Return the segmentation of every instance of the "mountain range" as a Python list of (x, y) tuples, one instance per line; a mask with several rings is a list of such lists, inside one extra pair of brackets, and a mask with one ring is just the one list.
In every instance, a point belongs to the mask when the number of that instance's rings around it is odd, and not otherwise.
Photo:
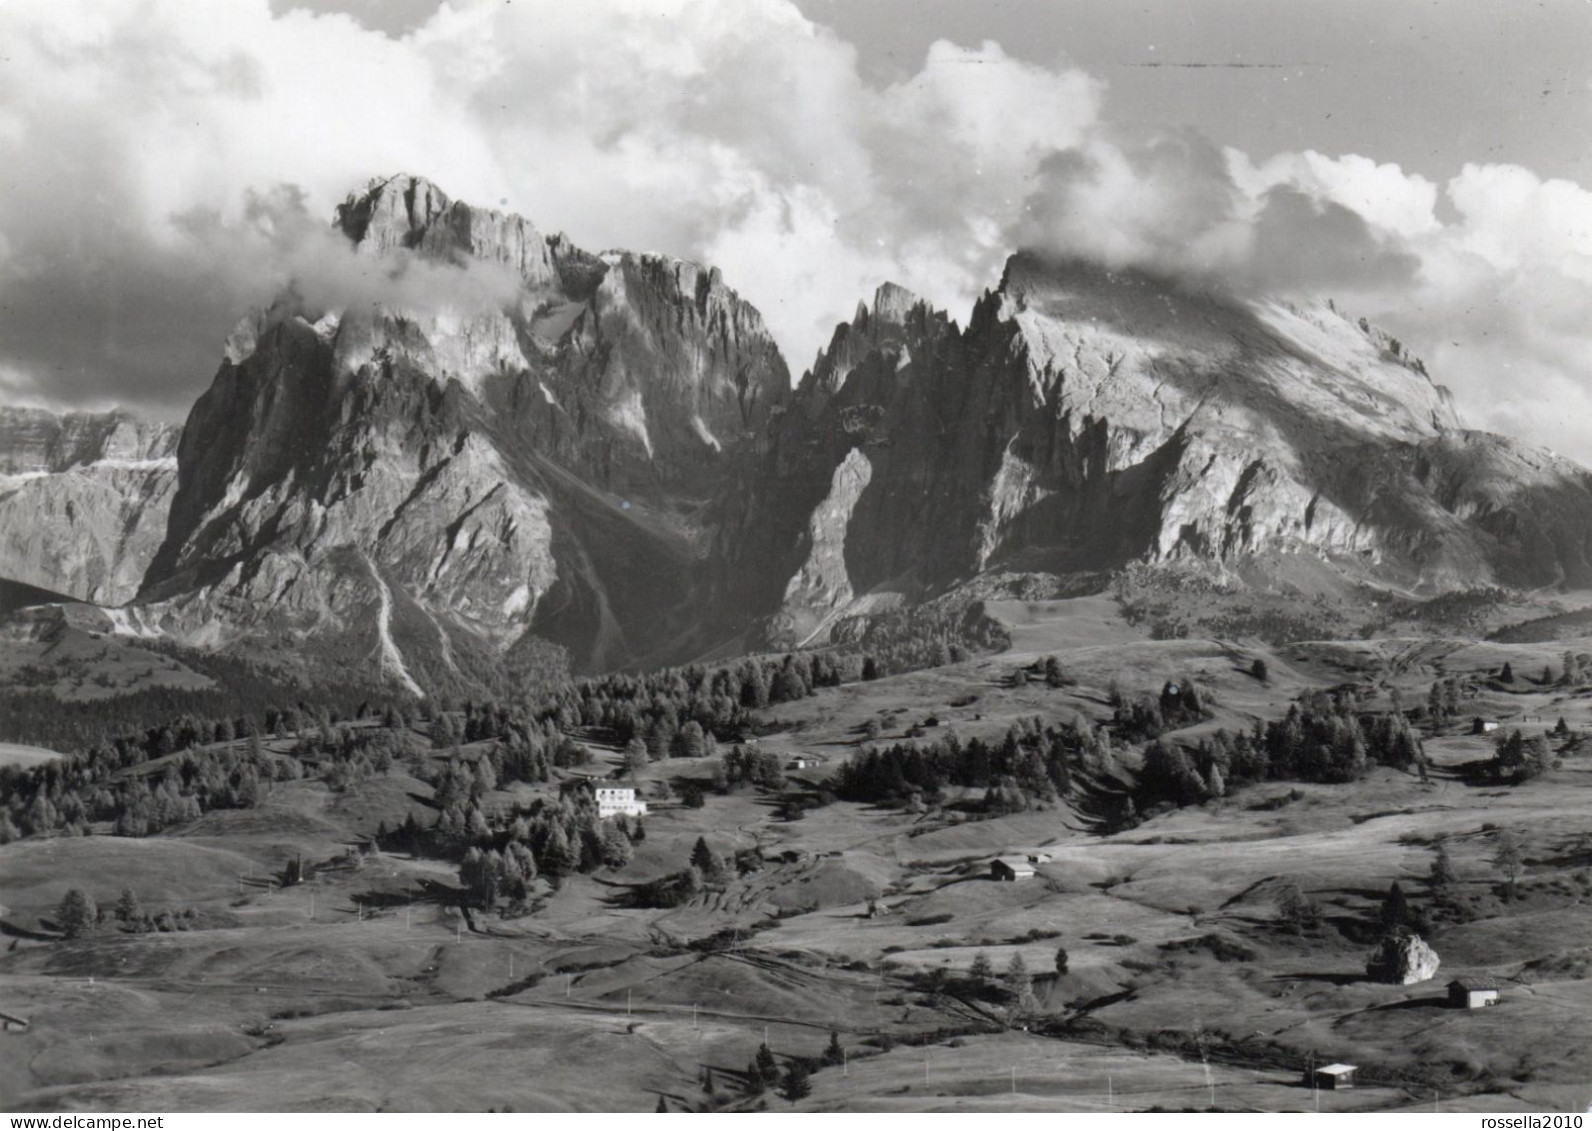
[(1416, 595), (1492, 586), (1592, 587), (1592, 475), (1545, 450), (1462, 427), (1449, 396), (1402, 343), (1334, 308), (1215, 293), (1186, 282), (1030, 252), (1017, 253), (963, 325), (892, 283), (857, 308), (797, 384), (760, 315), (714, 270), (663, 255), (585, 251), (520, 217), (459, 203), (421, 177), (376, 179), (336, 210), (335, 227), (372, 269), (400, 279), (415, 267), (509, 280), (493, 299), (315, 308), (292, 289), (243, 319), (226, 343), (216, 376), (180, 430), (110, 415), (0, 412), (0, 576), (107, 606), (121, 628), (200, 646), (364, 666), (417, 693), (495, 664), (511, 671), (557, 646), (578, 670), (634, 668), (827, 642), (846, 623), (1016, 576), (1101, 578), (1131, 562), (1191, 562), (1278, 586), (1303, 567), (1352, 585)]

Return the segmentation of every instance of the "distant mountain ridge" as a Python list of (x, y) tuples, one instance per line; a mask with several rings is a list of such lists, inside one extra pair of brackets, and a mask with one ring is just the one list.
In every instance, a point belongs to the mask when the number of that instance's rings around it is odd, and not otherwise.
[(176, 488), (179, 427), (140, 420), (123, 411), (55, 413), (43, 409), (0, 406), (0, 578), (53, 590), (86, 601), (114, 606), (133, 598), (165, 533), (167, 513)]
[[(376, 670), (397, 687), (467, 686), (486, 666), (513, 666), (556, 645), (582, 670), (639, 667), (824, 642), (847, 619), (926, 601), (993, 574), (1103, 574), (1131, 562), (1200, 561), (1262, 570), (1285, 585), (1291, 562), (1313, 562), (1351, 584), (1435, 592), (1483, 585), (1592, 587), (1592, 474), (1526, 444), (1463, 429), (1447, 393), (1398, 342), (1326, 305), (1305, 308), (1203, 293), (1151, 275), (1020, 252), (962, 326), (902, 288), (887, 283), (844, 324), (796, 388), (759, 314), (710, 269), (668, 257), (582, 250), (518, 217), (457, 202), (422, 177), (380, 178), (340, 205), (334, 223), (357, 253), (396, 271), (411, 262), (460, 270), (460, 302), (312, 310), (292, 291), (241, 321), (182, 434), (167, 527), (122, 624), (209, 647), (262, 649)], [(509, 279), (503, 298), (465, 301), (466, 270)], [(56, 577), (18, 578), (60, 590)]]

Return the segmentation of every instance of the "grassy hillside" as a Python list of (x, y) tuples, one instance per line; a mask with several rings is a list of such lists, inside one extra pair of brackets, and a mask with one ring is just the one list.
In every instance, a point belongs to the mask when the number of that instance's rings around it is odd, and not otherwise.
[[(292, 765), (252, 807), (215, 807), (149, 836), (27, 836), (0, 847), (8, 950), (0, 955), (0, 1008), (32, 1021), (0, 1068), (0, 1103), (26, 1108), (655, 1110), (746, 1108), (879, 1111), (1421, 1109), (1491, 1111), (1584, 1105), (1592, 1053), (1579, 1038), (1592, 989), (1592, 773), (1592, 685), (1557, 680), (1568, 644), (1419, 636), (1274, 645), (1221, 639), (1156, 640), (1095, 597), (988, 604), (1013, 642), (1005, 654), (834, 687), (758, 709), (754, 750), (785, 769), (783, 784), (716, 784), (714, 757), (651, 760), (627, 777), (652, 806), (626, 863), (575, 868), (555, 886), (544, 868), (521, 901), (475, 899), (460, 884), (462, 840), (401, 844), (392, 830), (433, 827), (452, 805), (482, 812), (481, 845), (502, 845), (513, 817), (557, 810), (565, 786), (582, 774), (624, 774), (622, 745), (600, 727), (573, 730), (588, 760), (556, 765), (547, 735), (479, 737), (480, 720), (360, 720), (346, 749), (398, 751), (382, 770), (316, 752), (315, 729), (267, 737), (258, 757)], [(915, 805), (835, 799), (830, 792), (847, 760), (872, 747), (981, 739), (997, 748), (1024, 719), (1074, 735), (1118, 726), (1120, 700), (1156, 695), (1167, 681), (1196, 681), (1203, 713), (1159, 737), (1190, 749), (1219, 730), (1248, 731), (1322, 689), (1350, 687), (1367, 718), (1403, 705), (1425, 749), (1425, 772), (1370, 762), (1355, 781), (1264, 780), (1115, 825), (1100, 820), (1099, 799), (1138, 790), (1146, 739), (1110, 738), (1107, 765), (1070, 752), (1071, 785), (1009, 813), (989, 808), (984, 789), (950, 785)], [(1442, 958), (1436, 979), (1406, 986), (1368, 982), (1364, 966), (1396, 881), (1419, 933)], [(1489, 771), (1496, 735), (1469, 734), (1473, 716), (1550, 737), (1554, 763), (1518, 785)], [(124, 931), (113, 918), (79, 938), (63, 939), (57, 904), (75, 886), (109, 908), (125, 886), (165, 929)], [(701, 838), (725, 872), (673, 906), (642, 906), (641, 886), (684, 870)], [(813, 1058), (810, 1094), (794, 1102), (747, 1084), (764, 1031), (780, 1069)], [(520, 743), (538, 751), (522, 779), (509, 773), (460, 802), (458, 775)], [(1477, 1013), (1446, 1008), (1441, 987), (1455, 973), (1497, 978), (1503, 1004)], [(1307, 1063), (1359, 1063), (1363, 1088), (1317, 1096), (1298, 1082)], [(987, 865), (999, 854), (1044, 856), (1031, 880), (994, 882)], [(1451, 681), (1456, 710), (1438, 726), (1420, 709), (1440, 681)], [(222, 746), (116, 771), (150, 778)], [(1013, 957), (1025, 964), (1031, 998), (1013, 1000)], [(1302, 922), (1283, 913), (1294, 888), (1315, 910)], [(1499, 856), (1509, 838), (1519, 847), (1513, 882)], [(820, 1064), (834, 1030), (846, 1063)], [(1059, 687), (1042, 678), (1047, 656), (1065, 671)], [(1433, 882), (1440, 845), (1454, 875)], [(313, 866), (305, 883), (286, 882), (300, 860)]]

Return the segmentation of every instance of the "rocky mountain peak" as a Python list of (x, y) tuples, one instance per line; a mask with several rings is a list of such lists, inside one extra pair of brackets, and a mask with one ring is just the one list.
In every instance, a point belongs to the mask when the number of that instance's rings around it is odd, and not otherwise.
[(458, 264), (478, 261), (496, 264), (516, 272), (529, 289), (544, 289), (560, 282), (554, 249), (568, 245), (548, 240), (524, 217), (454, 201), (444, 192), (424, 177), (402, 174), (371, 181), (362, 192), (350, 195), (336, 210), (334, 224), (363, 252), (380, 256), (406, 249), (429, 259)]
[[(145, 573), (140, 623), (211, 644), (327, 637), (339, 656), (370, 659), (398, 686), (460, 687), (504, 658), (554, 641), (586, 669), (668, 663), (739, 645), (818, 643), (847, 618), (930, 598), (996, 571), (1097, 575), (1134, 562), (1312, 560), (1361, 584), (1397, 576), (1401, 585), (1551, 584), (1592, 578), (1592, 550), (1577, 535), (1592, 516), (1592, 483), (1582, 471), (1459, 431), (1449, 398), (1400, 342), (1333, 309), (1237, 297), (1152, 274), (1021, 252), (964, 328), (910, 290), (887, 282), (841, 326), (793, 393), (785, 363), (760, 314), (713, 268), (670, 256), (621, 251), (591, 254), (517, 216), (458, 202), (421, 177), (378, 179), (340, 206), (335, 225), (363, 254), (391, 261), (397, 277), (413, 259), (495, 273), (487, 301), (452, 303), (448, 289), (406, 308), (306, 311), (291, 293), (239, 326), (184, 432), (165, 542)], [(99, 451), (141, 451), (139, 433), (107, 428)]]

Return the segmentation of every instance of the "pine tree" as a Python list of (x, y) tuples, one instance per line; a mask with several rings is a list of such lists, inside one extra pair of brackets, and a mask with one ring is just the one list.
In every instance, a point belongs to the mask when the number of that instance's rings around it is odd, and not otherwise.
[(1408, 902), (1396, 880), (1390, 887), (1383, 901), (1380, 916), (1383, 928), (1389, 932), (1407, 924), (1410, 916)]
[(550, 830), (546, 842), (537, 857), (543, 872), (556, 886), (576, 869), (578, 859), (561, 824), (555, 823)]
[(1020, 1014), (1028, 1011), (1033, 1005), (1033, 981), (1021, 952), (1014, 950), (1005, 975), (1005, 987), (1010, 997), (1014, 1012)]
[(600, 853), (602, 864), (606, 867), (615, 869), (622, 868), (630, 863), (633, 854), (629, 837), (614, 824), (608, 823), (602, 831)]
[(1517, 879), (1523, 867), (1523, 859), (1518, 840), (1510, 830), (1503, 830), (1498, 833), (1493, 863), (1497, 870), (1505, 876), (1509, 886), (1508, 890), (1511, 899), (1515, 897)]
[(831, 1030), (830, 1039), (823, 1056), (824, 1063), (830, 1065), (838, 1065), (843, 1063), (845, 1059), (845, 1053), (839, 1039), (838, 1032)]
[(1445, 843), (1440, 841), (1436, 846), (1434, 858), (1430, 868), (1429, 881), (1435, 893), (1443, 893), (1450, 889), (1457, 881), (1457, 875)]
[(810, 1095), (812, 1090), (809, 1073), (804, 1064), (799, 1059), (790, 1061), (785, 1071), (780, 1087), (780, 1093), (789, 1102), (793, 1104)]
[(980, 986), (987, 984), (993, 976), (993, 965), (985, 952), (980, 951), (975, 954), (969, 969), (969, 976)]
[(1499, 681), (1507, 683), (1513, 683), (1515, 678), (1511, 663), (1507, 661), (1505, 661), (1499, 674)]
[(647, 744), (639, 737), (632, 737), (625, 747), (624, 754), (624, 766), (633, 783), (639, 772), (646, 768), (650, 760)]
[(724, 866), (722, 861), (706, 842), (705, 838), (699, 836), (690, 855), (690, 864), (699, 870), (707, 882), (716, 882), (723, 878)]
[(119, 921), (125, 923), (135, 923), (141, 918), (142, 910), (135, 893), (129, 888), (123, 887), (114, 909), (115, 918)]
[(57, 907), (56, 914), (57, 926), (67, 939), (77, 939), (92, 930), (98, 919), (98, 910), (92, 898), (82, 890), (74, 888), (65, 893)]
[(772, 1087), (777, 1081), (779, 1077), (779, 1071), (776, 1059), (768, 1045), (764, 1042), (759, 1047), (753, 1063), (757, 1074), (764, 1088)]
[(1320, 923), (1321, 915), (1319, 906), (1294, 883), (1288, 882), (1283, 885), (1278, 898), (1278, 911), (1283, 922), (1297, 935), (1302, 935), (1306, 930), (1315, 928)]
[(671, 753), (674, 757), (689, 758), (699, 758), (704, 755), (705, 743), (704, 731), (700, 723), (693, 720), (686, 723), (678, 732), (673, 743)]
[(656, 1113), (667, 1113), (669, 1110), (664, 1096), (660, 1092), (655, 1110)]
[(1069, 956), (1067, 950), (1063, 947), (1058, 946), (1055, 955), (1054, 962), (1055, 970), (1058, 976), (1067, 975), (1069, 966)]

